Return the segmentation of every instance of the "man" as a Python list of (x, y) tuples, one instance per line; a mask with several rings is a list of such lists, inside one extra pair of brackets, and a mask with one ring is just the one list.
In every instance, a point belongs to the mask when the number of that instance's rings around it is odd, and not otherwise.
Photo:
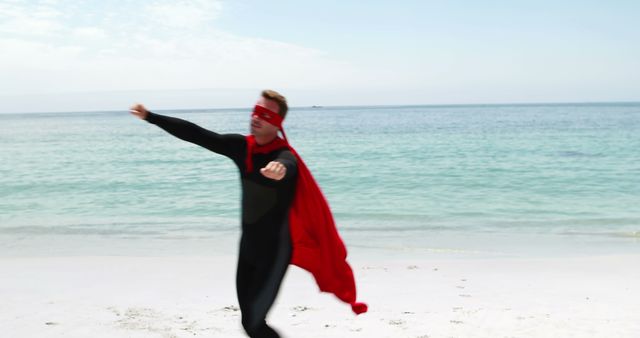
[[(287, 99), (273, 90), (264, 90), (258, 100), (251, 115), (249, 136), (234, 134), (218, 134), (181, 119), (152, 113), (139, 103), (129, 109), (132, 114), (161, 128), (180, 139), (191, 142), (232, 159), (240, 171), (242, 184), (242, 231), (236, 279), (237, 294), (242, 316), (242, 324), (249, 337), (280, 337), (274, 330), (266, 324), (265, 317), (274, 301), (287, 268), (290, 262), (308, 270), (314, 275), (322, 291), (332, 292), (342, 300), (351, 304), (354, 312), (361, 313), (366, 311), (366, 305), (355, 301), (355, 284), (352, 272), (346, 261), (346, 251), (338, 235), (326, 202), (310, 173), (294, 149), (289, 146), (281, 124), (288, 111)], [(283, 133), (284, 139), (278, 137), (278, 130)]]

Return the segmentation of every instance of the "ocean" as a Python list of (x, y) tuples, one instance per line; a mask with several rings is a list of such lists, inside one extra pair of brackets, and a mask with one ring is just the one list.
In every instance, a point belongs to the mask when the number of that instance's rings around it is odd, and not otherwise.
[[(437, 249), (435, 238), (448, 236), (474, 243), (473, 238), (493, 239), (533, 235), (556, 239), (571, 237), (603, 238), (636, 251), (640, 248), (640, 103), (601, 103), (587, 104), (467, 105), (292, 108), (284, 125), (290, 142), (308, 164), (329, 202), (342, 235), (356, 246), (393, 246), (410, 250)], [(238, 171), (229, 159), (171, 136), (154, 125), (137, 119), (125, 109), (115, 112), (91, 112), (0, 114), (0, 233), (5, 251), (20, 252), (20, 241), (47, 243), (52, 238), (85, 238), (203, 239), (233, 236), (234, 245), (240, 222), (240, 191)], [(248, 133), (250, 109), (227, 109), (156, 111), (161, 114), (182, 118), (219, 133)]]

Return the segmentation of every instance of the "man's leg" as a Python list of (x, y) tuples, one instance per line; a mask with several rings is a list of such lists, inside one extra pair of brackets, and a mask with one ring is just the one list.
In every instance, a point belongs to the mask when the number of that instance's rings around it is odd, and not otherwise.
[(291, 246), (287, 222), (283, 227), (275, 251), (275, 255), (270, 259), (260, 262), (256, 266), (243, 259), (241, 253), (238, 263), (237, 279), (236, 283), (239, 303), (242, 314), (242, 324), (245, 330), (250, 337), (270, 338), (280, 336), (274, 330), (267, 325), (265, 319), (267, 314), (275, 299), (284, 276), (289, 264), (291, 255)]

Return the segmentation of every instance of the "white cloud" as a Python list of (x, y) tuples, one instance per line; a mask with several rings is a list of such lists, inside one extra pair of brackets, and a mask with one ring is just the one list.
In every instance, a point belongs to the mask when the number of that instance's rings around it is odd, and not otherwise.
[(0, 3), (0, 35), (11, 35), (37, 37), (40, 36), (49, 37), (59, 31), (64, 27), (62, 23), (58, 21), (60, 14), (56, 9), (40, 5), (30, 6), (18, 3)]
[[(240, 36), (221, 31), (214, 26), (223, 8), (221, 1), (186, 0), (177, 2), (157, 1), (149, 5), (144, 2), (125, 2), (121, 7), (87, 8), (76, 4), (63, 7), (49, 1), (39, 1), (35, 5), (7, 4), (0, 5), (2, 23), (0, 29), (0, 69), (0, 90), (4, 95), (89, 91), (144, 90), (181, 90), (211, 88), (235, 88), (286, 87), (311, 88), (327, 86), (355, 86), (362, 81), (365, 73), (318, 50), (277, 41)], [(33, 10), (39, 13), (36, 18), (26, 15)]]
[(59, 23), (53, 21), (24, 17), (20, 17), (4, 22), (0, 26), (0, 32), (4, 33), (27, 36), (47, 37), (52, 36), (63, 28)]
[(223, 7), (221, 1), (186, 1), (165, 2), (156, 2), (146, 7), (145, 12), (151, 24), (158, 24), (172, 28), (187, 28), (191, 29), (200, 27), (212, 22), (218, 17)]
[(73, 29), (73, 34), (79, 38), (84, 39), (103, 39), (108, 38), (108, 34), (103, 29), (94, 27), (81, 27)]

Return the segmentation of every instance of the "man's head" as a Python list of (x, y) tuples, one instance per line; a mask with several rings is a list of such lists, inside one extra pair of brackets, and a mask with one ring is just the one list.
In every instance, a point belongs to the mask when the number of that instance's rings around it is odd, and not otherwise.
[[(275, 121), (282, 119), (283, 120), (288, 110), (288, 106), (285, 98), (278, 93), (272, 90), (264, 90), (255, 105), (262, 108), (255, 109), (252, 115), (250, 128), (251, 132), (254, 136), (267, 138), (276, 137), (279, 129)], [(272, 113), (278, 114), (280, 118), (273, 118)]]

